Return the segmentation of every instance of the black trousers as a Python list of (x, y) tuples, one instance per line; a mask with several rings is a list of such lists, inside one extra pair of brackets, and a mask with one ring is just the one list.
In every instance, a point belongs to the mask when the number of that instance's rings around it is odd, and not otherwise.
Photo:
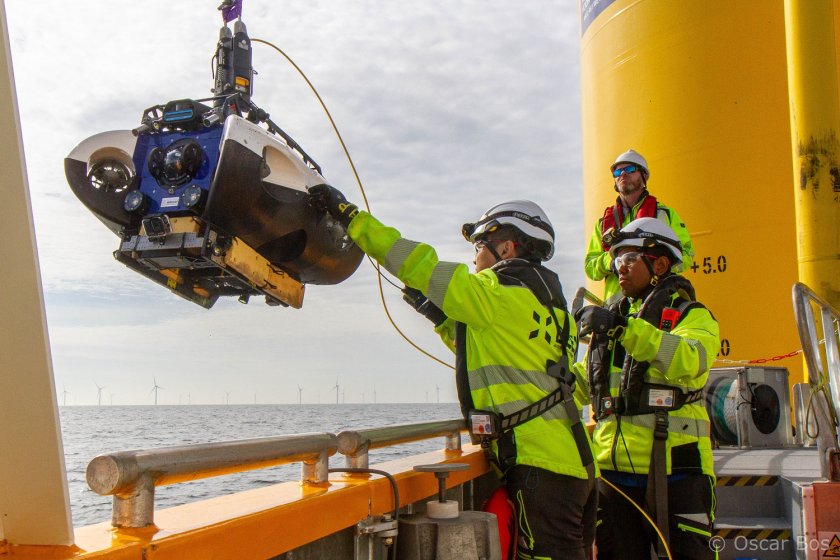
[(597, 485), (590, 489), (587, 480), (561, 475), (535, 467), (517, 465), (507, 471), (505, 481), (510, 498), (514, 503), (517, 517), (518, 537), (518, 558), (523, 559), (556, 560), (585, 560), (594, 540), (598, 496)]
[[(716, 557), (710, 544), (713, 495), (713, 482), (710, 476), (695, 474), (668, 484), (670, 547), (674, 560), (709, 560)], [(658, 536), (649, 523), (628, 500), (608, 486), (603, 480), (599, 480), (600, 493), (596, 542), (599, 560), (649, 560), (656, 557), (655, 552)], [(644, 508), (646, 488), (616, 485), (623, 492)]]

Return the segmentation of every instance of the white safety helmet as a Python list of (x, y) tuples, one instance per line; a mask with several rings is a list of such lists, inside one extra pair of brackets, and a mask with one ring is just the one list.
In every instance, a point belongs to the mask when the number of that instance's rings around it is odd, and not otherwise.
[(613, 172), (620, 163), (627, 163), (634, 164), (641, 167), (643, 175), (646, 181), (650, 178), (650, 171), (645, 158), (633, 149), (629, 149), (629, 150), (619, 155), (609, 169)]
[(614, 258), (618, 249), (622, 247), (650, 248), (658, 246), (666, 247), (673, 257), (672, 266), (682, 262), (682, 248), (679, 238), (672, 228), (664, 222), (652, 217), (645, 217), (634, 220), (613, 235), (617, 241), (612, 244), (610, 250), (610, 255)]
[(554, 247), (554, 231), (551, 223), (546, 214), (539, 205), (531, 201), (525, 200), (515, 200), (502, 203), (492, 207), (484, 213), (478, 222), (463, 224), (462, 233), (467, 240), (473, 243), (482, 239), (503, 225), (509, 225), (513, 226), (526, 236), (535, 241), (535, 248), (540, 259), (546, 261), (553, 257)]

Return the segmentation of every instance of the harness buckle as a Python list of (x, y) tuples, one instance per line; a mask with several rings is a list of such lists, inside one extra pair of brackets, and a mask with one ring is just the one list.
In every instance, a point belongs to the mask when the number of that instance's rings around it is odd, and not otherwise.
[(667, 410), (660, 409), (655, 412), (654, 439), (657, 440), (667, 440), (669, 422)]
[(547, 372), (548, 375), (557, 379), (569, 386), (570, 392), (574, 391), (576, 380), (574, 373), (569, 369), (569, 360), (567, 355), (563, 354), (559, 358), (557, 362), (552, 361), (548, 361)]

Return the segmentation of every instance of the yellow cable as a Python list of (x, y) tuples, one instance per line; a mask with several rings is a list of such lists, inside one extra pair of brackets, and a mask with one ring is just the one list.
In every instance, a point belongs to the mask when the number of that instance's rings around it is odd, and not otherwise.
[(652, 519), (637, 503), (621, 490), (603, 477), (599, 479), (608, 485), (626, 499), (639, 511), (655, 530), (659, 538), (662, 542), (666, 550), (666, 553), (669, 559), (673, 560), (672, 554), (663, 534)]
[[(280, 48), (268, 41), (260, 39), (251, 39), (252, 42), (261, 43), (266, 45), (274, 49), (279, 53), (295, 68), (308, 85), (318, 100), (321, 106), (328, 118), (345, 154), (361, 192), (366, 210), (370, 212), (369, 204), (360, 178), (344, 141), (328, 109), (314, 86), (299, 66)], [(371, 261), (377, 273), (377, 279), (380, 297), (383, 308), (389, 321), (394, 328), (410, 345), (423, 354), (441, 364), (453, 370), (453, 366), (441, 360), (423, 349), (416, 344), (397, 326), (390, 313), (384, 296), (384, 292), (382, 282), (382, 273), (378, 264)]]

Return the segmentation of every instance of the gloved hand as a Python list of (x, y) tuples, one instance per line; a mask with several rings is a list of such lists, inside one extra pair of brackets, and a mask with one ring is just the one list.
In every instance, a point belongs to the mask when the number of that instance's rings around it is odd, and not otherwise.
[(578, 324), (578, 336), (582, 337), (592, 333), (599, 335), (605, 335), (611, 338), (620, 338), (627, 325), (627, 319), (619, 314), (602, 307), (591, 305), (582, 308), (575, 314), (575, 319)]
[(337, 221), (347, 228), (352, 220), (358, 212), (358, 206), (348, 202), (345, 197), (338, 189), (326, 184), (321, 184), (308, 188), (309, 202), (312, 206), (328, 213)]
[(419, 290), (405, 286), (402, 290), (403, 299), (417, 311), (431, 321), (436, 327), (443, 323), (447, 318), (443, 311), (427, 299)]

